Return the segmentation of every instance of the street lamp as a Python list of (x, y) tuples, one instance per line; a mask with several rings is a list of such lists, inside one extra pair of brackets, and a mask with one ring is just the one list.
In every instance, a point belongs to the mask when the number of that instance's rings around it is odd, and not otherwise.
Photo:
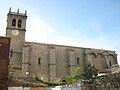
[(29, 71), (26, 71), (26, 83), (27, 81), (26, 86), (28, 89), (29, 85), (28, 79), (29, 80), (28, 78), (30, 77), (28, 77), (29, 75)]

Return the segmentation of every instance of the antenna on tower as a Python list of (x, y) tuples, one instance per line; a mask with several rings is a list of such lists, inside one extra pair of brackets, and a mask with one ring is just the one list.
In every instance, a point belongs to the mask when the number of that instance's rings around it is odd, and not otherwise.
[(27, 15), (27, 10), (25, 10), (25, 15)]
[(17, 11), (17, 15), (19, 12), (19, 8)]
[(11, 8), (10, 6), (9, 13), (11, 12)]

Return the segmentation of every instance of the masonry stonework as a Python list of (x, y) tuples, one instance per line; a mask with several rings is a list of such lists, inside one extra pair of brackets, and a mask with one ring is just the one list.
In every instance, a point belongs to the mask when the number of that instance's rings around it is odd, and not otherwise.
[[(30, 42), (26, 42), (25, 40), (26, 24), (26, 18), (27, 20), (26, 11), (25, 14), (21, 13), (18, 12), (20, 11), (15, 12), (11, 12), (11, 8), (8, 14), (7, 25), (6, 32), (6, 36), (11, 38), (11, 46), (10, 46), (12, 53), (10, 59), (10, 64), (14, 67), (20, 68), (20, 72), (18, 76), (21, 77), (27, 77), (25, 76), (33, 77), (33, 78), (37, 76), (46, 81), (53, 81), (51, 82), (61, 81), (68, 75), (73, 75), (74, 73), (74, 68), (79, 66), (80, 68), (80, 73), (81, 73), (84, 66), (84, 63), (90, 63), (96, 67), (98, 69), (104, 69), (109, 68), (113, 65), (117, 64), (117, 55), (115, 51), (106, 50), (98, 49), (87, 48), (71, 46), (58, 45), (41, 43)], [(28, 75), (26, 75), (26, 72), (29, 72)]]

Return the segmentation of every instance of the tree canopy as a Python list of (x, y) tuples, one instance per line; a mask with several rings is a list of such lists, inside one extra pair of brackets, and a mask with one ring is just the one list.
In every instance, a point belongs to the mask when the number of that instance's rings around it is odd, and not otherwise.
[(88, 64), (84, 66), (86, 67), (83, 68), (82, 78), (85, 80), (89, 80), (93, 77), (96, 77), (98, 74), (98, 72), (96, 68), (95, 67), (95, 66), (90, 65), (92, 64)]

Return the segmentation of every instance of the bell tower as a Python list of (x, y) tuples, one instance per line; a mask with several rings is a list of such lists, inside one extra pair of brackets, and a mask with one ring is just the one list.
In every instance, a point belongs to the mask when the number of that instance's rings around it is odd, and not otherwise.
[(17, 12), (12, 12), (10, 7), (8, 14), (7, 15), (7, 23), (6, 32), (6, 36), (11, 38), (10, 53), (10, 65), (12, 65), (12, 66), (21, 68), (22, 64), (22, 53), (23, 47), (25, 40), (26, 25), (27, 15), (27, 11), (24, 12), (26, 13), (20, 13), (18, 8)]

